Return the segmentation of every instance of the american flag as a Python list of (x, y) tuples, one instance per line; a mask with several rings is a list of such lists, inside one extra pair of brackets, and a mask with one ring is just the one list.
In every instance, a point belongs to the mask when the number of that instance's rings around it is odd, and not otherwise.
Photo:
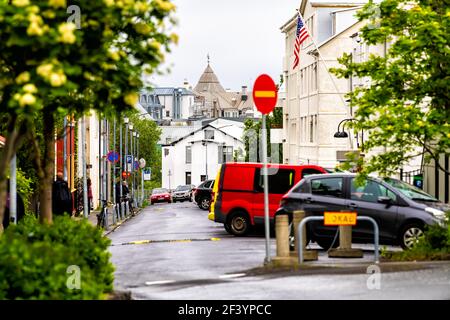
[(300, 13), (298, 16), (297, 30), (296, 33), (296, 38), (294, 48), (294, 57), (295, 55), (293, 69), (295, 69), (299, 63), (300, 62), (299, 57), (300, 51), (300, 47), (304, 40), (306, 40), (309, 36), (301, 18)]

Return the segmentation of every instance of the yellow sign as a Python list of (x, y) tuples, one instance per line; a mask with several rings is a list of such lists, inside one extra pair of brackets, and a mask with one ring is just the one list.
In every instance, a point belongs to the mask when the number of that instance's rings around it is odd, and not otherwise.
[(357, 213), (355, 212), (325, 212), (324, 215), (324, 225), (327, 226), (352, 226), (356, 225), (357, 219)]
[(255, 97), (262, 98), (275, 98), (276, 96), (276, 92), (274, 91), (255, 91)]

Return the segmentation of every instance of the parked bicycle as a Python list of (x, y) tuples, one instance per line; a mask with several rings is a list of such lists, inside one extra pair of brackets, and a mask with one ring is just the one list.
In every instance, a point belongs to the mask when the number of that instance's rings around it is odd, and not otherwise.
[(102, 207), (100, 213), (97, 214), (97, 227), (101, 227), (105, 229), (107, 229), (108, 225), (108, 211), (107, 213), (108, 205), (108, 201), (106, 200), (100, 200), (102, 204)]

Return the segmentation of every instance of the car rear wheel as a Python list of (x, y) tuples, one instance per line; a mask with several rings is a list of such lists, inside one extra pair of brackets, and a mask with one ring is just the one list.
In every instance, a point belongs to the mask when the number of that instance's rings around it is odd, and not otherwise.
[(423, 236), (423, 226), (417, 223), (412, 223), (414, 224), (409, 224), (405, 226), (402, 230), (400, 239), (400, 243), (401, 247), (405, 250), (411, 249), (418, 242), (420, 237)]
[(201, 209), (206, 210), (208, 210), (210, 206), (210, 202), (212, 201), (206, 197), (202, 197), (200, 201), (200, 205), (199, 205)]
[(151, 205), (154, 205), (154, 202), (151, 202)]
[(245, 212), (241, 211), (237, 211), (239, 212), (236, 212), (230, 217), (228, 222), (231, 233), (232, 234), (236, 236), (243, 236), (249, 233), (251, 227), (250, 220), (248, 216)]

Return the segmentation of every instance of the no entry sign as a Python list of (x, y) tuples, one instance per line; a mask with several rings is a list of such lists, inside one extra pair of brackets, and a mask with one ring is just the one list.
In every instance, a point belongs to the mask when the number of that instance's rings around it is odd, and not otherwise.
[(270, 76), (266, 74), (261, 74), (256, 80), (253, 87), (253, 98), (255, 105), (259, 111), (263, 114), (267, 114), (273, 111), (274, 107), (276, 106), (277, 100), (277, 88), (273, 80)]

